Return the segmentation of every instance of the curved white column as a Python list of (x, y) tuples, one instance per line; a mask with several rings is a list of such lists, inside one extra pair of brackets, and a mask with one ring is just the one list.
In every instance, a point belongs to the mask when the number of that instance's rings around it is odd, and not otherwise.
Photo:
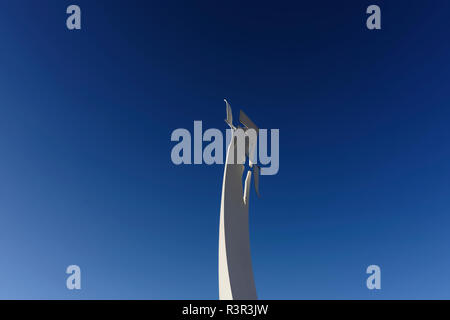
[(235, 130), (227, 151), (223, 182), (220, 215), (219, 242), (219, 299), (224, 300), (253, 300), (257, 299), (251, 260), (249, 234), (249, 216), (248, 216), (251, 175), (251, 170), (247, 174), (245, 184), (245, 190), (243, 190), (242, 178), (244, 169), (244, 165), (238, 164), (232, 164), (230, 156), (230, 149), (235, 148), (231, 155), (236, 154), (234, 134)]

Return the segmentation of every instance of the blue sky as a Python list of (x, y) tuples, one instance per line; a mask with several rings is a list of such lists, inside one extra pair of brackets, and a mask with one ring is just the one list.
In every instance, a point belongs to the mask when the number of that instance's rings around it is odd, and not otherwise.
[[(217, 255), (222, 166), (175, 166), (170, 159), (170, 133), (177, 128), (193, 129), (193, 120), (202, 120), (204, 128), (225, 128), (224, 97), (229, 100), (236, 116), (241, 107), (261, 128), (280, 128), (280, 170), (277, 175), (260, 177), (261, 200), (251, 194), (250, 215), (250, 235), (256, 286), (260, 299), (450, 299), (450, 195), (450, 148), (448, 90), (450, 82), (449, 5), (446, 1), (225, 1), (165, 1), (31, 1), (21, 0), (0, 4), (0, 94), (0, 299), (218, 299)], [(82, 291), (67, 291), (65, 268), (73, 263), (82, 267)], [(82, 11), (82, 31), (68, 31), (65, 26), (67, 5), (78, 4)], [(369, 4), (379, 4), (382, 11), (382, 31), (366, 30), (366, 9)], [(373, 263), (382, 267), (381, 291), (369, 291), (365, 286), (366, 268)]]

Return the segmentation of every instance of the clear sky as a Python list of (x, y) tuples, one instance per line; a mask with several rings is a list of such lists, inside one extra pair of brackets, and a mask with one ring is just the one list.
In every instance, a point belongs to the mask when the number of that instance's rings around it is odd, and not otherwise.
[[(450, 53), (449, 1), (103, 1), (19, 0), (0, 2), (0, 298), (45, 299), (218, 299), (218, 232), (223, 165), (176, 166), (170, 160), (171, 132), (178, 127), (193, 130), (193, 120), (202, 120), (205, 128), (226, 129), (224, 97), (228, 99), (236, 115), (241, 107), (260, 128), (280, 128), (280, 169), (277, 175), (260, 178), (260, 200), (252, 190), (250, 209), (250, 236), (256, 286), (260, 299), (407, 299), (450, 298), (450, 113), (449, 109)], [(65, 25), (66, 7), (77, 3), (82, 9), (82, 31), (68, 31)], [(382, 31), (368, 31), (365, 25), (367, 5), (379, 4), (382, 11)], [(67, 265), (80, 265), (82, 274), (82, 291), (70, 291), (65, 287)], [(370, 291), (365, 287), (367, 265), (381, 266), (381, 291)]]

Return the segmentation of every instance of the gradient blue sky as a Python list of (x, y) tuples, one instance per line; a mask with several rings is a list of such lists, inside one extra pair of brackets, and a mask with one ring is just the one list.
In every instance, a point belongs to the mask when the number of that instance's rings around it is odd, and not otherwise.
[[(236, 114), (241, 107), (260, 127), (280, 129), (280, 170), (278, 175), (261, 177), (261, 200), (251, 193), (250, 236), (257, 292), (262, 299), (341, 299), (450, 298), (450, 130), (449, 92), (450, 82), (449, 1), (173, 1), (106, 1), (16, 0), (0, 3), (0, 298), (45, 299), (218, 299), (217, 255), (222, 166), (174, 166), (170, 160), (172, 130), (182, 127), (192, 130), (194, 120), (203, 120), (204, 128), (225, 128), (223, 98), (228, 98)], [(82, 31), (70, 32), (65, 28), (66, 7), (72, 3), (82, 6)], [(382, 7), (382, 31), (367, 31), (365, 9), (372, 3)], [(72, 263), (82, 268), (82, 291), (67, 291), (65, 268)], [(382, 271), (382, 290), (374, 293), (365, 287), (367, 265), (378, 264)]]

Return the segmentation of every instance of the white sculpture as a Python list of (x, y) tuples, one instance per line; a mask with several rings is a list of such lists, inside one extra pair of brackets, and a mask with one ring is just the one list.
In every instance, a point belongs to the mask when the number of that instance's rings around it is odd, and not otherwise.
[[(249, 160), (249, 165), (253, 170), (256, 192), (259, 197), (259, 172), (260, 168), (252, 161), (256, 146), (256, 139), (259, 128), (241, 111), (239, 120), (245, 126), (241, 128), (233, 127), (231, 108), (226, 99), (227, 117), (226, 121), (232, 130), (232, 137), (227, 150), (223, 182), (220, 215), (219, 242), (219, 300), (253, 300), (257, 299), (251, 260), (249, 236), (249, 219), (248, 215), (250, 187), (252, 172), (247, 172), (244, 190), (242, 182), (243, 173), (245, 168), (244, 164), (247, 156)], [(239, 138), (243, 137), (245, 152), (241, 152)]]

